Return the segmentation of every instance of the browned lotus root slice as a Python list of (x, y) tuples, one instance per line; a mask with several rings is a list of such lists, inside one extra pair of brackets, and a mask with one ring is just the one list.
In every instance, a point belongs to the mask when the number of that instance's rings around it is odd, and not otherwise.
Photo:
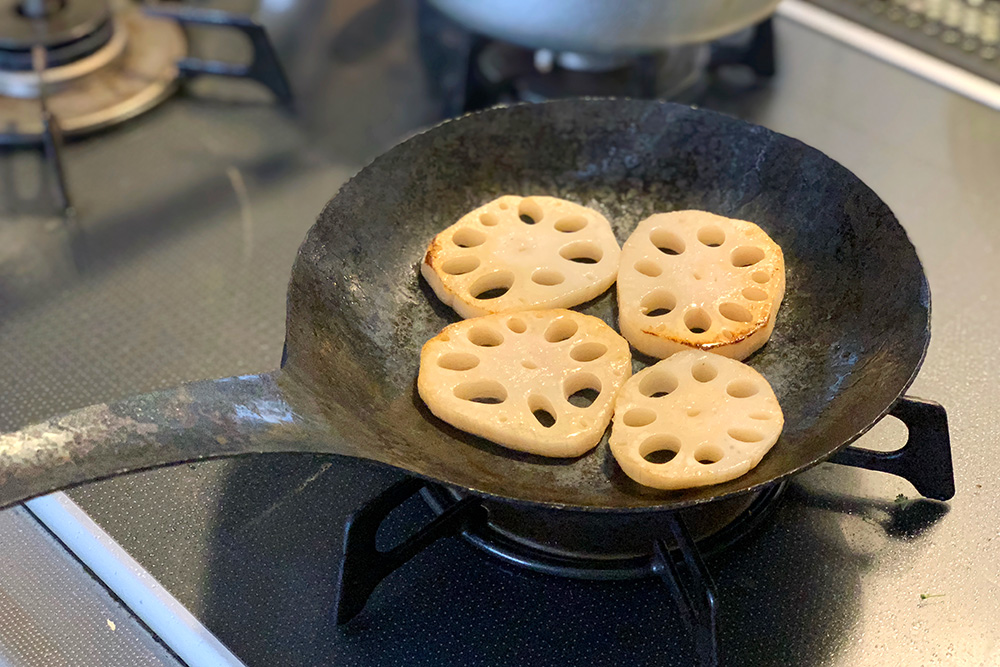
[(418, 394), (437, 417), (463, 430), (488, 439), (509, 448), (550, 457), (575, 457), (583, 454), (598, 444), (611, 418), (615, 395), (631, 373), (631, 357), (627, 342), (598, 318), (562, 309), (492, 315), (466, 320), (448, 326), (422, 347), (418, 383)]
[(467, 214), (432, 239), (421, 266), (421, 272), (439, 298), (463, 317), (474, 317), (491, 313), (570, 307), (595, 298), (609, 288), (616, 279), (620, 249), (607, 220), (599, 212), (558, 198), (542, 196), (524, 197), (505, 195)]
[(684, 349), (698, 348), (735, 359), (744, 359), (763, 345), (771, 335), (785, 287), (784, 261), (781, 249), (766, 233), (753, 223), (693, 210), (654, 215), (641, 222), (623, 246), (618, 279), (618, 300), (620, 325), (623, 335), (641, 352), (661, 359)]
[(611, 451), (625, 473), (639, 484), (660, 489), (680, 489), (721, 483), (743, 475), (756, 465), (777, 440), (783, 427), (783, 414), (773, 391), (764, 377), (744, 363), (699, 351), (683, 351), (640, 372), (624, 384), (617, 400), (610, 443)]

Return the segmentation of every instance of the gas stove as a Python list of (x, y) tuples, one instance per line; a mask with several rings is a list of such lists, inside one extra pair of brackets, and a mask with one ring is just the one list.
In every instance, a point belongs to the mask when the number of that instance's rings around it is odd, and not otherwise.
[[(271, 90), (281, 104), (291, 103), (291, 91), (264, 27), (247, 16), (182, 6), (139, 6), (95, 0), (8, 0), (0, 12), (0, 145), (36, 145), (41, 147), (52, 177), (53, 200), (65, 219), (71, 235), (76, 236), (75, 213), (62, 162), (63, 137), (84, 135), (128, 120), (163, 102), (176, 90), (181, 79), (207, 74), (256, 80)], [(188, 40), (182, 28), (188, 24), (234, 29), (245, 34), (253, 50), (247, 64), (201, 60), (188, 54)]]
[[(655, 527), (664, 544), (610, 555), (591, 543), (545, 544), (522, 518), (485, 526), (466, 500), (359, 461), (287, 457), (206, 462), (101, 482), (71, 491), (62, 499), (84, 510), (142, 571), (192, 614), (177, 616), (221, 640), (217, 662), (151, 649), (131, 663), (76, 640), (80, 636), (106, 637), (108, 646), (144, 632), (133, 613), (80, 571), (75, 599), (32, 587), (30, 569), (0, 587), (17, 605), (0, 603), (0, 615), (11, 628), (10, 609), (32, 610), (36, 600), (54, 600), (43, 614), (62, 622), (16, 636), (46, 633), (47, 654), (0, 640), (0, 660), (19, 664), (175, 664), (179, 655), (190, 664), (524, 664), (688, 664), (707, 655), (713, 628), (723, 664), (991, 664), (997, 660), (1000, 589), (990, 565), (1000, 556), (994, 515), (997, 503), (991, 375), (994, 352), (977, 338), (997, 325), (977, 286), (996, 279), (995, 181), (1000, 119), (995, 113), (779, 17), (773, 22), (777, 57), (774, 78), (739, 89), (709, 76), (699, 101), (804, 139), (852, 168), (889, 202), (917, 245), (934, 293), (934, 339), (914, 390), (948, 406), (958, 493), (948, 504), (919, 497), (949, 494), (878, 472), (826, 463), (742, 507), (733, 507), (714, 543), (692, 525)], [(460, 109), (488, 103), (469, 95), (466, 77), (483, 75), (488, 59), (462, 60), (474, 44), (454, 25), (427, 39), (427, 7), (398, 0), (345, 3), (263, 3), (258, 14), (297, 97), (292, 110), (274, 96), (211, 76), (178, 88), (141, 116), (63, 145), (60, 152), (79, 227), (77, 253), (69, 252), (60, 207), (38, 204), (47, 182), (38, 151), (7, 149), (0, 157), (0, 188), (19, 196), (0, 198), (0, 360), (0, 428), (7, 430), (83, 405), (197, 379), (263, 371), (278, 365), (284, 321), (284, 287), (296, 247), (327, 199), (360, 166), (408, 134)], [(524, 53), (530, 74), (631, 71), (635, 63), (599, 63)], [(250, 62), (238, 44), (191, 30), (175, 67), (193, 52), (213, 61)], [(905, 426), (888, 418), (857, 444), (875, 450), (897, 450), (907, 439)], [(397, 556), (375, 578), (361, 574), (376, 560), (370, 549), (345, 553), (346, 538)], [(42, 531), (35, 515), (18, 509), (4, 514), (11, 535)], [(84, 616), (69, 601), (104, 595), (107, 618)], [(514, 76), (499, 87), (503, 96), (525, 89)], [(21, 551), (8, 553), (0, 571), (13, 571)], [(231, 3), (226, 13), (244, 16), (252, 8)], [(345, 580), (366, 579), (357, 594)], [(153, 628), (169, 647), (169, 629)]]

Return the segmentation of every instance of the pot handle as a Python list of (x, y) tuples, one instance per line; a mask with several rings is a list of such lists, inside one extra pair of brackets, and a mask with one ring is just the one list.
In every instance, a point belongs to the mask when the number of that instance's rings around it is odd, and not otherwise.
[(915, 397), (902, 396), (893, 406), (888, 414), (900, 419), (908, 428), (908, 439), (902, 448), (889, 452), (881, 452), (851, 446), (840, 450), (828, 460), (834, 463), (889, 473), (905, 478), (925, 497), (942, 501), (951, 499), (955, 493), (955, 487), (949, 433), (945, 409), (940, 404)]
[[(90, 406), (0, 437), (0, 508), (60, 489), (129, 472), (207, 458), (279, 451), (317, 451), (305, 420), (292, 410), (279, 383), (280, 372), (197, 382), (116, 402)], [(336, 453), (336, 442), (323, 444), (323, 452)]]

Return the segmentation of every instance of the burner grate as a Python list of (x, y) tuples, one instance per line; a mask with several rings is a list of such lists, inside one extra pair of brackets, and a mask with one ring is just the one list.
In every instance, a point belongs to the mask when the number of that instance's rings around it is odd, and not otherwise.
[[(708, 513), (734, 499), (722, 499), (682, 510), (645, 514), (659, 520), (660, 532), (649, 532), (650, 524), (638, 524), (644, 539), (651, 535), (648, 553), (619, 556), (560, 550), (511, 535), (510, 530), (494, 525), (503, 504), (468, 496), (410, 477), (390, 487), (351, 516), (345, 528), (344, 551), (338, 578), (337, 623), (346, 623), (360, 613), (375, 588), (386, 577), (440, 537), (460, 535), (476, 547), (503, 561), (547, 574), (588, 579), (625, 579), (657, 576), (666, 584), (679, 608), (701, 666), (718, 666), (715, 588), (704, 558), (720, 553), (761, 526), (774, 511), (785, 487), (784, 481), (770, 485), (719, 523), (719, 514), (707, 521), (712, 528), (699, 534), (689, 528)], [(834, 463), (894, 474), (908, 480), (926, 497), (943, 501), (953, 497), (955, 489), (946, 412), (940, 404), (902, 396), (889, 412), (908, 427), (907, 443), (894, 452), (878, 452), (848, 446), (830, 459)], [(384, 553), (376, 548), (376, 533), (391, 512), (420, 491), (437, 516), (408, 539)], [(548, 512), (556, 516), (543, 523), (558, 533), (560, 523), (574, 523), (573, 514), (584, 515), (615, 524), (627, 515), (557, 510), (527, 509), (521, 517)]]

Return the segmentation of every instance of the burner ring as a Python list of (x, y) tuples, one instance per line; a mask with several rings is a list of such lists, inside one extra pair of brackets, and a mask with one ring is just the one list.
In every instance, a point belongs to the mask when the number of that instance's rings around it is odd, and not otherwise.
[[(0, 54), (8, 55), (19, 52), (29, 54), (32, 47), (40, 43), (50, 50), (86, 39), (99, 32), (111, 19), (110, 9), (104, 0), (73, 0), (64, 3), (57, 9), (42, 18), (34, 18), (26, 14), (22, 5), (25, 0), (0, 0)], [(91, 51), (101, 47), (101, 43), (91, 44)], [(0, 64), (4, 60), (0, 55)], [(27, 66), (30, 70), (30, 59)]]
[[(628, 514), (513, 508), (513, 515), (505, 520), (502, 514), (511, 510), (510, 506), (483, 500), (490, 513), (490, 520), (481, 526), (464, 531), (461, 536), (475, 547), (506, 562), (550, 575), (589, 580), (624, 580), (655, 576), (652, 567), (652, 542), (654, 537), (670, 538), (662, 514)], [(719, 553), (752, 533), (771, 516), (784, 492), (787, 483), (781, 481), (759, 492), (716, 501), (679, 511), (695, 537), (702, 555), (709, 557)], [(617, 541), (609, 549), (568, 547), (558, 539), (543, 543), (536, 528), (548, 526), (555, 532), (563, 531), (567, 522), (577, 523), (569, 531), (576, 534), (582, 528), (597, 535), (610, 535), (614, 538), (637, 538), (648, 544), (648, 552), (630, 547), (617, 549)], [(435, 485), (428, 485), (419, 492), (435, 514), (439, 514), (462, 498), (457, 492)], [(517, 524), (527, 517), (528, 523), (537, 518), (535, 534), (530, 536), (516, 534)], [(630, 521), (635, 523), (622, 529), (622, 524)], [(498, 517), (505, 525), (495, 525)]]
[[(114, 23), (112, 19), (108, 19), (97, 27), (93, 32), (82, 38), (65, 44), (51, 45), (46, 47), (46, 67), (50, 68), (66, 66), (93, 55), (114, 39)], [(0, 48), (0, 71), (17, 72), (32, 72), (33, 68), (32, 50), (13, 50)]]
[[(136, 8), (116, 16), (114, 38), (102, 49), (77, 63), (44, 71), (48, 108), (57, 119), (64, 134), (68, 136), (83, 134), (129, 119), (153, 107), (175, 90), (179, 74), (177, 64), (187, 53), (187, 44), (182, 29), (172, 20), (146, 17)], [(0, 72), (0, 136), (0, 145), (40, 143), (44, 131), (38, 98), (37, 75), (23, 72)], [(17, 92), (32, 97), (12, 96), (8, 91)]]
[[(124, 53), (127, 41), (126, 30), (120, 24), (116, 29), (109, 31), (110, 38), (104, 47), (85, 57), (61, 66), (47, 68), (40, 74), (47, 92), (57, 90), (62, 85), (86, 75), (100, 70), (118, 60)], [(18, 98), (38, 98), (40, 95), (38, 74), (32, 70), (26, 71), (4, 71), (0, 66), (0, 95)]]

